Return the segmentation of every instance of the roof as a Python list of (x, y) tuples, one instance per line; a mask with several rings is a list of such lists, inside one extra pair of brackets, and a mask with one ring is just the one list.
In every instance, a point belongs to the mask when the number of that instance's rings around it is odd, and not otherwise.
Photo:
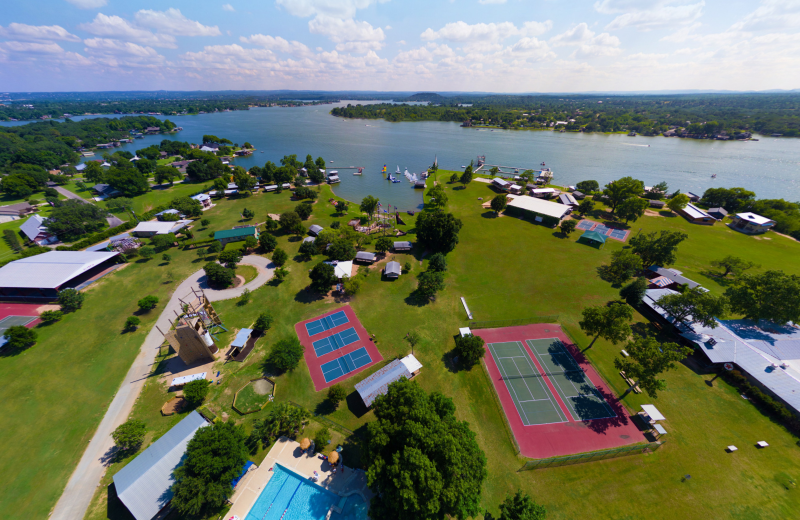
[(561, 219), (571, 209), (564, 205), (527, 196), (519, 196), (508, 202), (508, 207), (512, 207), (536, 213)]
[(180, 386), (196, 380), (203, 380), (206, 378), (207, 372), (201, 372), (203, 373), (198, 373), (184, 376), (174, 377), (171, 383), (171, 386)]
[(386, 264), (385, 270), (385, 274), (396, 274), (399, 276), (402, 272), (402, 270), (399, 262), (391, 261)]
[(47, 233), (46, 227), (42, 224), (48, 219), (39, 215), (35, 214), (29, 217), (22, 225), (20, 229), (29, 239), (34, 240), (42, 233)]
[(203, 193), (190, 197), (193, 199), (201, 202), (206, 200), (210, 200), (211, 197), (208, 194)]
[(207, 425), (206, 421), (197, 411), (193, 411), (117, 473), (113, 477), (117, 495), (137, 520), (150, 520), (169, 503), (172, 497), (171, 487), (174, 482), (172, 476), (173, 470), (181, 464), (188, 444), (198, 429)]
[(17, 214), (24, 211), (25, 212), (32, 211), (33, 208), (30, 203), (26, 202), (14, 204), (12, 205), (0, 206), (0, 214)]
[(23, 288), (37, 288), (56, 289), (72, 279), (119, 254), (115, 252), (58, 251), (52, 251), (38, 255), (13, 261), (0, 269), (0, 287)]
[(707, 213), (716, 213), (724, 215), (728, 214), (727, 210), (721, 207), (716, 207), (718, 208), (710, 208)]
[(598, 242), (605, 243), (606, 241), (606, 236), (596, 231), (587, 231), (582, 234), (580, 238), (584, 238)]
[(566, 205), (576, 205), (578, 204), (576, 200), (572, 194), (566, 193), (564, 193), (559, 196), (560, 203)]
[(177, 221), (151, 221), (141, 222), (130, 232), (134, 233), (141, 232), (145, 233), (166, 234), (176, 231), (186, 226), (191, 220), (179, 220)]
[(393, 247), (396, 248), (411, 248), (412, 246), (411, 242), (409, 241), (398, 241), (393, 243)]
[(493, 183), (503, 187), (511, 183), (508, 182), (503, 179), (499, 178), (495, 178), (491, 180)]
[(688, 203), (683, 209), (682, 211), (686, 214), (692, 218), (713, 218), (705, 211), (699, 208), (692, 203)]
[(305, 237), (302, 242), (304, 243), (309, 242), (313, 243), (315, 241), (316, 237)]
[(239, 331), (236, 336), (231, 345), (234, 347), (240, 348), (244, 346), (249, 338), (253, 331), (254, 330), (245, 328)]
[[(410, 379), (413, 372), (420, 369), (422, 366), (419, 362), (412, 354), (405, 358), (395, 360), (390, 363), (355, 385), (355, 387), (367, 407), (371, 406), (374, 401), (378, 396), (386, 393), (390, 384), (399, 380), (403, 377)], [(409, 368), (414, 368), (414, 370), (409, 370)]]
[(551, 193), (555, 193), (557, 191), (553, 188), (536, 188), (531, 190), (532, 193), (543, 194)]
[[(333, 265), (336, 277), (340, 279), (346, 277), (351, 277), (352, 271), (353, 261), (325, 261), (326, 264)], [(336, 262), (335, 264), (332, 262)]]
[(736, 215), (736, 219), (737, 218), (744, 220), (755, 225), (766, 227), (770, 227), (774, 225), (775, 221), (748, 211), (747, 213), (740, 213)]
[(252, 236), (256, 235), (256, 227), (246, 227), (244, 228), (240, 228), (227, 230), (217, 231), (214, 235), (214, 239), (217, 240), (224, 238), (232, 238)]
[(646, 405), (641, 405), (642, 410), (652, 419), (657, 421), (660, 420), (667, 420), (654, 405), (648, 404), (644, 404)]
[(459, 328), (459, 332), (461, 337), (464, 337), (468, 335), (472, 335), (470, 328), (466, 327), (464, 328)]
[(315, 235), (319, 234), (324, 228), (321, 226), (314, 224), (316, 225), (311, 225), (309, 229), (309, 232), (314, 234)]
[(674, 282), (682, 285), (686, 285), (690, 288), (694, 288), (700, 286), (700, 284), (683, 276), (681, 272), (674, 269), (668, 269), (655, 265), (648, 268), (650, 271), (659, 275), (665, 277)]
[(356, 256), (356, 260), (369, 261), (374, 261), (375, 258), (375, 254), (370, 252), (364, 251), (360, 251), (362, 252), (358, 252)]

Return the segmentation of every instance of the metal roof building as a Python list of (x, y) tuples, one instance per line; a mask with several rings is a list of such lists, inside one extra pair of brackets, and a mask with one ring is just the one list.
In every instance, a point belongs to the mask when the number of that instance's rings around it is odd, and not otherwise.
[(395, 261), (387, 262), (384, 272), (385, 276), (389, 278), (397, 278), (401, 275), (402, 271), (400, 263)]
[(121, 470), (113, 478), (117, 495), (137, 520), (150, 520), (168, 504), (172, 497), (171, 487), (174, 482), (172, 475), (174, 469), (181, 465), (188, 444), (198, 429), (207, 425), (207, 421), (197, 412), (193, 411)]
[(321, 226), (315, 224), (310, 226), (309, 230), (309, 234), (316, 237), (324, 228)]
[(149, 221), (141, 222), (130, 232), (133, 234), (140, 237), (152, 237), (152, 236), (178, 232), (192, 222), (191, 220), (179, 220), (177, 221)]
[(14, 289), (31, 289), (35, 291), (25, 295), (31, 297), (49, 297), (56, 296), (55, 292), (70, 281), (106, 263), (118, 256), (118, 252), (56, 251), (52, 251), (38, 255), (13, 261), (0, 269), (0, 293), (4, 296), (22, 296), (14, 293)]
[(520, 196), (508, 201), (508, 208), (515, 208), (542, 215), (549, 216), (561, 219), (571, 210), (570, 206), (526, 196)]
[(378, 396), (386, 393), (390, 384), (399, 380), (403, 377), (410, 379), (419, 372), (422, 367), (421, 363), (412, 355), (409, 355), (404, 358), (395, 360), (355, 385), (355, 388), (358, 392), (366, 406), (370, 407), (374, 401)]
[(361, 251), (356, 254), (355, 260), (357, 261), (364, 262), (368, 262), (370, 263), (375, 261), (375, 254), (370, 252), (362, 251)]

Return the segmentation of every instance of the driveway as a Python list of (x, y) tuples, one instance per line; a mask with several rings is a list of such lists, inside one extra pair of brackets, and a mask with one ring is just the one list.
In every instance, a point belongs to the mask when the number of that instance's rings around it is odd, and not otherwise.
[[(158, 347), (164, 342), (163, 336), (154, 326), (148, 334), (137, 356), (73, 473), (49, 520), (74, 520), (83, 518), (106, 469), (106, 461), (115, 449), (111, 434), (116, 427), (126, 421), (145, 383), (149, 378)], [(169, 319), (181, 312), (181, 299), (194, 298), (192, 288), (202, 288), (210, 301), (218, 301), (239, 297), (245, 289), (253, 290), (265, 284), (272, 278), (275, 266), (269, 259), (254, 255), (248, 255), (240, 263), (255, 266), (259, 274), (254, 280), (238, 288), (221, 290), (210, 289), (206, 281), (203, 269), (191, 275), (178, 286), (169, 300), (164, 306), (161, 314), (155, 325), (165, 331), (171, 327)]]
[(69, 199), (74, 199), (79, 200), (86, 203), (90, 202), (79, 195), (72, 192), (60, 186), (56, 186), (55, 188), (57, 192), (63, 195)]

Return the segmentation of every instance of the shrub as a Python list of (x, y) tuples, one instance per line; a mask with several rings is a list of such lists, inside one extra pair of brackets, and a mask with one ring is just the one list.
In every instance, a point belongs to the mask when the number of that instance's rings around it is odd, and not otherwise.
[(143, 442), (147, 430), (146, 425), (142, 420), (130, 419), (116, 428), (112, 433), (112, 437), (117, 448), (122, 451), (128, 451), (133, 452), (137, 451)]
[(339, 403), (346, 398), (347, 393), (345, 389), (341, 385), (337, 384), (330, 387), (328, 391), (327, 396), (328, 400), (333, 404), (334, 408), (337, 408)]
[(447, 263), (445, 255), (441, 253), (436, 253), (430, 259), (428, 267), (430, 270), (443, 272), (447, 270)]
[(147, 259), (152, 259), (156, 252), (154, 248), (152, 247), (146, 246), (144, 247), (139, 248), (139, 254), (142, 258)]
[(224, 288), (230, 286), (233, 282), (235, 274), (233, 270), (222, 266), (215, 262), (209, 262), (203, 267), (208, 280), (212, 286)]
[(260, 314), (256, 320), (253, 326), (254, 330), (262, 332), (270, 329), (273, 322), (273, 317), (269, 311), (265, 311)]
[(339, 221), (334, 221), (330, 226), (331, 229), (339, 229), (341, 226), (341, 222)]
[(242, 214), (243, 218), (248, 220), (254, 218), (256, 213), (252, 210), (245, 208), (244, 207)]
[(17, 234), (13, 230), (7, 229), (3, 231), (5, 239), (10, 248), (16, 251), (21, 251), (22, 247)]
[(207, 227), (211, 222), (210, 219), (207, 218), (203, 218), (200, 222), (203, 227)]
[(317, 250), (316, 246), (314, 242), (309, 241), (302, 243), (299, 249), (299, 254), (306, 258), (310, 258), (316, 254), (317, 254)]
[(249, 302), (251, 298), (251, 292), (249, 289), (245, 288), (240, 297), (238, 303), (239, 306), (249, 303)]
[(285, 251), (280, 248), (276, 248), (272, 255), (272, 261), (275, 265), (280, 267), (284, 265), (288, 259), (288, 255)]
[(128, 331), (132, 331), (137, 329), (140, 323), (141, 322), (139, 318), (135, 316), (129, 316), (126, 320), (124, 330)]
[[(270, 252), (274, 250), (277, 246), (277, 241), (276, 237), (268, 233), (264, 233), (259, 236), (259, 243), (262, 249), (266, 252)], [(273, 220), (268, 222), (274, 222)]]
[(403, 266), (403, 272), (407, 273), (411, 271), (412, 269), (412, 265), (410, 261), (406, 261)]
[(152, 295), (148, 295), (138, 301), (138, 307), (142, 310), (149, 311), (156, 307), (159, 301), (158, 297)]
[(6, 346), (12, 350), (16, 350), (30, 347), (36, 342), (38, 335), (33, 329), (29, 329), (24, 326), (18, 325), (9, 327), (5, 332), (4, 335), (7, 340)]
[(157, 252), (161, 252), (174, 246), (176, 241), (176, 237), (172, 232), (167, 234), (154, 236), (151, 240), (151, 244)]
[(275, 368), (280, 373), (290, 371), (296, 368), (303, 356), (304, 348), (296, 337), (282, 340), (274, 344), (266, 361)]
[(561, 232), (565, 235), (568, 236), (576, 229), (577, 223), (575, 220), (565, 220), (561, 222), (560, 227)]
[(631, 305), (635, 306), (641, 303), (646, 293), (649, 282), (646, 278), (638, 277), (620, 290), (620, 295)]
[(170, 254), (164, 253), (162, 256), (162, 261), (166, 263), (168, 263), (170, 262), (172, 258)]
[(63, 312), (56, 310), (49, 310), (41, 313), (39, 317), (43, 323), (52, 323), (60, 320), (63, 316)]
[(183, 397), (192, 408), (195, 408), (202, 404), (209, 391), (209, 384), (207, 380), (202, 379), (200, 380), (195, 380), (188, 383), (183, 387)]
[(59, 292), (57, 300), (63, 312), (72, 312), (81, 308), (85, 298), (84, 294), (72, 288), (68, 288)]
[(375, 247), (376, 251), (384, 253), (393, 247), (393, 241), (388, 237), (381, 237), (376, 240)]

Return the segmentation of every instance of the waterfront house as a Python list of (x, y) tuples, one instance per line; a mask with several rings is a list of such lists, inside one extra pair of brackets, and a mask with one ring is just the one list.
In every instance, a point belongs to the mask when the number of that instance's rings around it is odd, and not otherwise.
[(26, 202), (16, 204), (3, 206), (0, 207), (0, 217), (12, 217), (12, 220), (18, 218), (23, 217), (35, 212), (37, 208)]
[(559, 202), (564, 205), (568, 206), (574, 209), (579, 205), (573, 194), (566, 193), (562, 193), (559, 197)]
[(340, 179), (338, 175), (331, 175), (333, 176), (329, 176), (327, 179), (328, 184), (340, 183)]
[(682, 209), (677, 210), (678, 213), (692, 223), (702, 225), (713, 225), (716, 221), (716, 219), (703, 210), (691, 203), (689, 203)]
[(210, 208), (212, 205), (211, 197), (208, 194), (203, 193), (190, 197), (199, 202), (204, 209)]
[(651, 200), (650, 199), (649, 204), (651, 208), (663, 209), (666, 203), (662, 200)]
[(695, 194), (692, 192), (687, 192), (684, 194), (688, 196), (686, 197), (689, 197), (690, 202), (694, 203), (699, 202), (702, 197), (699, 195)]
[(506, 192), (510, 189), (511, 183), (499, 177), (497, 178), (492, 179), (492, 185), (498, 189)]
[(707, 211), (707, 213), (708, 213), (718, 220), (724, 220), (724, 219), (728, 214), (727, 210), (723, 208), (719, 207), (720, 208), (712, 208)]
[(775, 221), (751, 212), (737, 214), (733, 218), (730, 227), (745, 234), (761, 234), (766, 232), (773, 227), (776, 223)]
[(551, 217), (556, 220), (555, 226), (568, 214), (572, 211), (570, 206), (526, 196), (519, 196), (508, 202), (506, 213), (532, 217), (537, 222), (544, 222), (544, 217)]
[(559, 193), (557, 189), (551, 188), (537, 188), (530, 191), (531, 196), (537, 198), (544, 199), (548, 199), (553, 197)]
[(161, 129), (158, 127), (148, 127), (145, 129), (145, 133), (148, 134), (157, 134), (161, 132)]

